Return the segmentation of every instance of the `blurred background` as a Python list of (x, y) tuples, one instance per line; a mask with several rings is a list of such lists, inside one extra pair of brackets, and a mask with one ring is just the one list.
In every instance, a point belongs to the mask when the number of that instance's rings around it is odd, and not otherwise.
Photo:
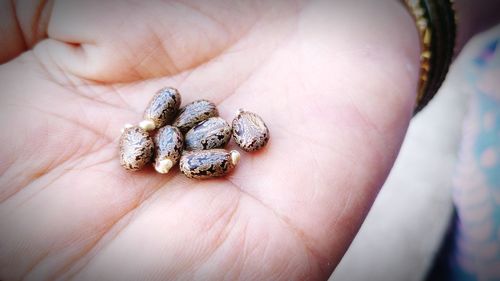
[[(341, 262), (330, 279), (335, 281), (376, 280), (425, 280), (452, 222), (454, 207), (452, 198), (453, 190), (453, 180), (456, 175), (464, 121), (469, 109), (474, 90), (471, 79), (474, 63), (491, 41), (500, 39), (500, 25), (478, 36), (467, 45), (453, 65), (441, 90), (429, 105), (413, 119), (399, 156), (387, 182), (382, 189), (361, 229)], [(495, 244), (496, 252), (492, 255), (498, 257), (498, 243)]]

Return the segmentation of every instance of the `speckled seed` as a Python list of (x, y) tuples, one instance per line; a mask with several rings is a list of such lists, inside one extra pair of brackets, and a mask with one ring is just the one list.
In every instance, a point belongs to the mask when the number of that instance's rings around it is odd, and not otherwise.
[(144, 117), (145, 121), (141, 122), (141, 127), (146, 130), (151, 130), (160, 128), (172, 121), (178, 112), (181, 102), (181, 97), (177, 89), (169, 87), (167, 87), (159, 90), (154, 96), (146, 109), (144, 113)]
[(186, 151), (182, 154), (180, 162), (180, 169), (188, 178), (199, 179), (205, 179), (213, 177), (218, 177), (226, 175), (232, 171), (239, 161), (240, 156), (239, 152), (234, 150), (230, 151), (223, 149), (212, 149), (210, 150), (204, 150)]
[(151, 161), (153, 153), (154, 148), (154, 144), (152, 139), (150, 135), (145, 131), (139, 127), (133, 126), (134, 127), (125, 128), (121, 136), (119, 144), (120, 150), (120, 163), (124, 168), (128, 170), (135, 171), (140, 169)]
[(155, 145), (155, 149), (156, 154), (154, 166), (156, 171), (163, 174), (167, 173), (178, 161), (182, 152), (183, 144), (183, 138), (181, 132), (175, 127), (167, 125), (159, 129), (154, 139)]
[(233, 138), (238, 145), (244, 150), (249, 152), (258, 150), (265, 146), (269, 139), (269, 131), (267, 127), (261, 117), (254, 113), (246, 111), (240, 110), (237, 116), (232, 123), (232, 132)]
[(184, 134), (197, 124), (202, 121), (212, 117), (218, 116), (218, 112), (214, 103), (206, 100), (199, 100), (188, 104), (181, 109), (178, 116), (177, 116), (172, 125), (177, 127)]
[(195, 126), (186, 133), (185, 138), (185, 148), (188, 150), (204, 150), (216, 148), (221, 148), (225, 146), (228, 142), (230, 138), (232, 130), (230, 125), (223, 119), (219, 117), (211, 117)]

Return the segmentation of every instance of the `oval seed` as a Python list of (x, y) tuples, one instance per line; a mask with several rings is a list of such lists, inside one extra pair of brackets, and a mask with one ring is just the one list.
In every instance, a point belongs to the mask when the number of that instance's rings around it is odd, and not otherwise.
[(184, 175), (185, 175), (189, 178), (198, 179), (205, 179), (213, 177), (218, 177), (226, 175), (232, 171), (237, 164), (240, 158), (240, 153), (234, 150), (230, 151), (223, 149), (212, 149), (210, 150), (204, 150), (186, 151), (182, 154), (180, 162), (180, 169)]
[(254, 113), (246, 111), (240, 110), (236, 118), (233, 120), (232, 124), (233, 132), (232, 130), (233, 138), (238, 145), (244, 150), (249, 152), (258, 150), (265, 146), (269, 139), (269, 131), (267, 127), (261, 117)]
[(140, 123), (141, 128), (148, 131), (160, 128), (173, 120), (177, 113), (179, 109), (181, 102), (181, 97), (177, 89), (170, 87), (166, 87), (159, 90), (153, 97), (149, 104), (144, 113), (144, 118), (145, 120)]
[(154, 144), (152, 139), (150, 135), (145, 131), (139, 127), (134, 126), (132, 127), (125, 128), (123, 133), (121, 136), (119, 144), (120, 150), (120, 162), (121, 166), (128, 170), (135, 171), (140, 169), (150, 162), (152, 158), (154, 148)]
[(219, 117), (211, 117), (195, 126), (186, 133), (185, 138), (185, 146), (187, 150), (204, 150), (224, 147), (228, 142), (230, 138), (232, 130), (230, 125), (223, 119)]
[(206, 100), (200, 100), (189, 103), (180, 110), (179, 114), (176, 118), (172, 125), (177, 127), (182, 133), (186, 133), (188, 131), (193, 127), (200, 122), (205, 120), (209, 118), (218, 116), (218, 112), (214, 103)]
[(175, 127), (167, 125), (159, 129), (154, 139), (155, 144), (156, 154), (154, 166), (156, 171), (163, 174), (167, 173), (178, 161), (180, 157), (182, 151), (183, 145), (183, 139), (182, 135), (179, 130)]

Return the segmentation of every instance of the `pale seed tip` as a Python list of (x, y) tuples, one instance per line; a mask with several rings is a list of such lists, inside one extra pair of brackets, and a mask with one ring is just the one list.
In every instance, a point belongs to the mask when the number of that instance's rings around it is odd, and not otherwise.
[(124, 133), (125, 130), (133, 127), (133, 125), (129, 123), (126, 123), (122, 129), (121, 128), (121, 133)]
[(173, 164), (173, 162), (169, 159), (164, 159), (166, 160), (162, 160), (156, 163), (155, 168), (155, 170), (159, 173), (164, 174), (168, 173), (171, 168), (172, 168)]
[(148, 132), (154, 130), (156, 126), (155, 127), (155, 123), (151, 120), (144, 120), (139, 123), (139, 127)]
[(231, 159), (232, 164), (235, 166), (237, 165), (241, 157), (241, 154), (237, 151), (236, 150), (232, 150), (230, 153)]

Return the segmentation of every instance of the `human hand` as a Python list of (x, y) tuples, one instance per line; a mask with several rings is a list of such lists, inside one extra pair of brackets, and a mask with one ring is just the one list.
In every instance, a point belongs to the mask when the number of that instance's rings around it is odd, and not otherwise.
[[(418, 72), (418, 37), (412, 19), (396, 1), (273, 1), (230, 3), (223, 1), (133, 1), (110, 1), (57, 1), (38, 17), (30, 17), (20, 24), (27, 38), (47, 19), (47, 36), (30, 50), (0, 67), (0, 127), (2, 131), (0, 155), (0, 279), (7, 280), (81, 279), (86, 280), (237, 280), (282, 280), (326, 279), (339, 261), (353, 238), (394, 161), (412, 113)], [(244, 153), (236, 171), (226, 178), (203, 181), (188, 180), (175, 169), (166, 175), (156, 174), (151, 167), (131, 174), (119, 166), (117, 142), (123, 124), (140, 122), (143, 110), (155, 91), (164, 85), (180, 89), (184, 103), (203, 98), (216, 102), (222, 117), (230, 121), (238, 108), (243, 107), (262, 116), (271, 131), (271, 139), (263, 151), (253, 154)]]

